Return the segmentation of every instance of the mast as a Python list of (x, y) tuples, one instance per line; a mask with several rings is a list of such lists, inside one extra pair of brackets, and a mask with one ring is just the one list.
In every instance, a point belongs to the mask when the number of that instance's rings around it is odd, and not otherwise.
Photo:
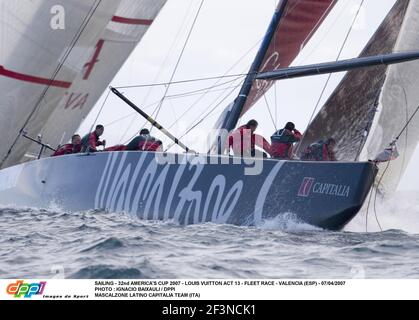
[[(231, 111), (230, 117), (227, 117), (225, 125), (223, 127), (229, 131), (233, 130), (236, 126), (242, 112), (243, 108), (246, 103), (249, 94), (252, 88), (253, 82), (257, 74), (260, 69), (266, 54), (267, 50), (268, 50), (276, 31), (279, 24), (284, 14), (286, 6), (287, 6), (288, 0), (281, 0), (281, 1), (271, 21), (261, 46), (246, 78), (240, 92), (233, 105)], [(219, 150), (223, 150), (220, 147)]]

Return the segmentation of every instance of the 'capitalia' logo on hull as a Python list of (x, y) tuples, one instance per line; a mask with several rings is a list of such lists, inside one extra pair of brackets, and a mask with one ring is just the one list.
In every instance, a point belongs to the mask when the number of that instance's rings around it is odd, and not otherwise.
[(308, 197), (312, 194), (317, 194), (330, 196), (343, 197), (348, 198), (350, 194), (351, 187), (347, 185), (327, 183), (320, 182), (316, 182), (316, 179), (311, 177), (305, 177), (300, 187), (297, 195), (300, 197)]

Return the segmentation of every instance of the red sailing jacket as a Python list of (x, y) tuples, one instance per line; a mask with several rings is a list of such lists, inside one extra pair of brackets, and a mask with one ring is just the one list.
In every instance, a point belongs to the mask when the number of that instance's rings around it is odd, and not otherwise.
[(333, 150), (329, 150), (328, 145), (322, 141), (320, 141), (310, 145), (304, 152), (303, 157), (302, 155), (302, 160), (315, 161), (337, 161), (337, 159), (334, 151)]
[(89, 147), (90, 147), (90, 151), (97, 151), (97, 147), (104, 144), (100, 141), (99, 142), (99, 138), (96, 133), (97, 132), (93, 132), (89, 134), (88, 134), (82, 138), (82, 142), (83, 150), (88, 148)]
[(271, 155), (273, 158), (286, 159), (291, 159), (293, 155), (293, 143), (300, 141), (303, 135), (297, 130), (292, 131), (285, 129), (281, 129), (271, 137)]
[(66, 154), (79, 153), (81, 149), (81, 144), (74, 146), (72, 145), (74, 144), (66, 144), (62, 146), (56, 150), (52, 156), (52, 157), (66, 155)]
[(232, 148), (235, 155), (238, 156), (250, 156), (254, 151), (256, 146), (261, 148), (270, 155), (271, 153), (271, 147), (269, 143), (262, 136), (255, 134), (251, 134), (251, 131), (245, 125), (240, 127), (231, 133), (228, 139), (229, 148)]
[(138, 149), (141, 151), (149, 151), (153, 152), (161, 150), (162, 142), (158, 140), (147, 140), (143, 139), (145, 140), (140, 140), (138, 144)]

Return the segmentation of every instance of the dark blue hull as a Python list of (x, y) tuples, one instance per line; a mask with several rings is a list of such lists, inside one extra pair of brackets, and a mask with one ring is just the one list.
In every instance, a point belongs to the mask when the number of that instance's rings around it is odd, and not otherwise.
[(65, 210), (74, 211), (98, 209), (134, 214), (142, 219), (173, 220), (182, 224), (190, 224), (208, 222), (242, 225), (254, 225), (264, 220), (291, 213), (300, 221), (329, 230), (341, 230), (360, 210), (373, 183), (377, 170), (373, 163), (308, 162), (263, 160), (253, 161), (227, 157), (207, 156), (164, 155), (145, 152), (105, 152), (88, 155), (73, 155), (39, 160), (0, 171), (0, 204), (36, 207), (49, 207), (52, 203)]

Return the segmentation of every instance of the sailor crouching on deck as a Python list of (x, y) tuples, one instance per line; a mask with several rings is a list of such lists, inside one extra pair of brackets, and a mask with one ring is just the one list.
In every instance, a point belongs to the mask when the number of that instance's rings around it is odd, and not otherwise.
[(52, 155), (52, 157), (65, 155), (69, 154), (78, 153), (81, 151), (81, 139), (80, 135), (76, 134), (72, 135), (72, 139), (71, 143), (60, 146)]
[(284, 128), (274, 133), (271, 137), (271, 154), (273, 158), (278, 159), (286, 159), (288, 160), (293, 158), (293, 144), (300, 141), (303, 135), (295, 128), (295, 124), (289, 121)]
[(265, 158), (267, 158), (267, 154), (271, 154), (271, 147), (269, 143), (261, 136), (254, 133), (258, 126), (258, 122), (255, 120), (251, 120), (245, 125), (240, 127), (231, 133), (228, 138), (228, 143), (229, 149), (232, 148), (235, 156), (244, 157), (256, 157), (258, 152), (256, 149), (256, 146), (263, 149), (266, 153), (261, 154)]
[(101, 141), (99, 139), (102, 134), (103, 136), (104, 130), (104, 126), (102, 125), (97, 125), (95, 131), (86, 135), (82, 138), (81, 143), (82, 147), (81, 148), (81, 152), (98, 152), (97, 147), (103, 145), (105, 148), (106, 142), (105, 140)]
[(162, 141), (161, 141), (150, 135), (150, 133), (148, 129), (142, 129), (140, 132), (139, 136), (135, 137), (126, 147), (127, 152), (128, 151), (151, 151), (153, 152), (158, 151), (162, 151), (163, 147)]
[(335, 150), (336, 142), (334, 138), (330, 138), (325, 141), (321, 140), (312, 144), (306, 148), (301, 159), (307, 161), (337, 161)]

